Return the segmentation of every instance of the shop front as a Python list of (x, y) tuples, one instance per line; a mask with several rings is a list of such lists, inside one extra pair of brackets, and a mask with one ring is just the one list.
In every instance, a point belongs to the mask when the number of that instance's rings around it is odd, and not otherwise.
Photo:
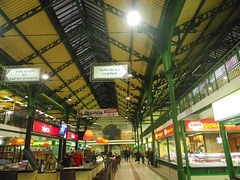
[[(173, 125), (171, 125), (163, 129), (156, 133), (155, 134), (155, 139), (157, 143), (156, 150), (156, 157), (160, 164), (164, 164), (168, 163), (169, 164), (176, 165), (177, 162), (176, 149), (175, 141), (174, 136), (174, 129)], [(185, 163), (185, 157), (183, 149), (183, 142), (181, 139), (181, 145), (183, 162)]]

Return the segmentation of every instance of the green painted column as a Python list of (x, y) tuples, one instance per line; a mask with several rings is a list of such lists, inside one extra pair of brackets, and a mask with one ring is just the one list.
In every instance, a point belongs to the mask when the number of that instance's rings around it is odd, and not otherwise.
[(41, 87), (41, 85), (29, 84), (30, 85), (26, 85), (26, 90), (28, 93), (28, 116), (27, 127), (25, 139), (25, 147), (23, 148), (30, 150), (31, 134), (33, 127), (33, 120), (35, 113), (35, 102), (37, 97), (39, 93), (39, 91)]
[(141, 139), (141, 146), (142, 152), (146, 152), (144, 150), (143, 138), (142, 133), (142, 121), (140, 121), (140, 125)]
[(134, 120), (134, 135), (135, 145), (136, 147), (136, 120)]
[(221, 120), (219, 123), (220, 129), (220, 133), (222, 138), (224, 151), (227, 164), (227, 169), (229, 174), (229, 178), (231, 179), (235, 179), (235, 172), (232, 160), (229, 144), (226, 129), (225, 131), (225, 126), (223, 122)]
[(138, 123), (136, 128), (137, 134), (137, 140), (138, 150), (139, 152), (139, 132)]
[[(78, 134), (80, 126), (81, 118), (77, 118), (76, 131)], [(79, 149), (78, 148), (78, 139), (75, 144), (75, 150)]]
[(154, 131), (153, 116), (153, 102), (151, 102), (150, 105), (150, 109), (151, 123), (152, 138), (152, 144), (153, 158), (153, 166), (156, 167), (157, 167), (156, 159), (156, 155), (155, 140)]
[[(62, 156), (63, 158), (66, 153), (66, 146), (67, 140), (65, 139), (63, 139), (63, 151), (62, 149), (63, 156)], [(69, 120), (70, 110), (66, 110), (66, 112), (65, 117), (66, 115), (65, 119), (65, 123), (68, 124)]]
[(177, 119), (177, 110), (175, 98), (173, 82), (173, 76), (174, 72), (170, 71), (167, 74), (167, 75), (169, 86), (170, 100), (171, 104), (172, 116), (174, 128), (174, 133), (176, 148), (177, 158), (178, 170), (177, 168), (178, 174), (178, 179), (180, 180), (184, 180), (186, 179), (184, 169), (183, 167), (182, 156), (180, 143), (179, 126)]
[(181, 123), (181, 127), (183, 142), (184, 147), (185, 159), (186, 163), (187, 171), (188, 180), (191, 180), (191, 172), (189, 164), (188, 153), (186, 138), (185, 130), (184, 121), (179, 122)]

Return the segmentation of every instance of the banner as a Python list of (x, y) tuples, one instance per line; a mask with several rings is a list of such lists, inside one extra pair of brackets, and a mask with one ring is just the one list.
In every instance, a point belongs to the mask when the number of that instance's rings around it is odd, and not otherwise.
[[(219, 124), (219, 123), (213, 120), (192, 120), (190, 121), (185, 121), (186, 132), (190, 132), (203, 131), (220, 131)], [(240, 131), (240, 127), (235, 125), (225, 125), (225, 129), (228, 131)]]
[(75, 140), (78, 140), (78, 134), (73, 133), (69, 131), (67, 131), (67, 138)]
[(166, 128), (156, 133), (155, 134), (155, 138), (156, 140), (159, 139), (173, 135), (174, 135), (174, 129), (173, 125), (171, 125)]
[(78, 117), (114, 117), (118, 116), (118, 109), (94, 109), (96, 110), (92, 109), (94, 110), (79, 110), (78, 113)]
[(43, 123), (36, 121), (34, 121), (33, 127), (33, 131), (42, 133), (46, 134), (55, 135), (53, 136), (58, 136), (59, 128)]

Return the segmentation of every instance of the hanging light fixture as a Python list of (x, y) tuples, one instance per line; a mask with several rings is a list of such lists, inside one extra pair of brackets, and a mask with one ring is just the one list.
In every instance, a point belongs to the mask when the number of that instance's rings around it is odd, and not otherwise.
[(49, 146), (49, 141), (45, 141), (43, 145), (44, 146)]
[(99, 144), (103, 143), (103, 139), (104, 141), (103, 137), (99, 136), (100, 137), (97, 137), (96, 143), (100, 143)]
[(20, 145), (24, 144), (24, 139), (22, 138), (18, 138), (16, 142), (16, 145)]
[(108, 139), (103, 139), (103, 144), (109, 144), (109, 143)]
[(31, 141), (30, 144), (34, 144), (34, 142), (32, 138), (31, 137)]
[(86, 130), (84, 135), (83, 140), (93, 140), (94, 138), (93, 131), (91, 130)]

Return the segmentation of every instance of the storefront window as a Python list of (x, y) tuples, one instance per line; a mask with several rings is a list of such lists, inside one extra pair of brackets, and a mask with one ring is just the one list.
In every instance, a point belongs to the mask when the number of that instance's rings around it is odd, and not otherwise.
[(160, 154), (160, 159), (163, 159), (168, 161), (168, 151), (167, 144), (167, 140), (165, 137), (163, 140), (162, 138), (159, 142)]
[(169, 140), (169, 147), (170, 161), (177, 162), (176, 151), (176, 147), (175, 143), (174, 136), (172, 136), (168, 138)]

